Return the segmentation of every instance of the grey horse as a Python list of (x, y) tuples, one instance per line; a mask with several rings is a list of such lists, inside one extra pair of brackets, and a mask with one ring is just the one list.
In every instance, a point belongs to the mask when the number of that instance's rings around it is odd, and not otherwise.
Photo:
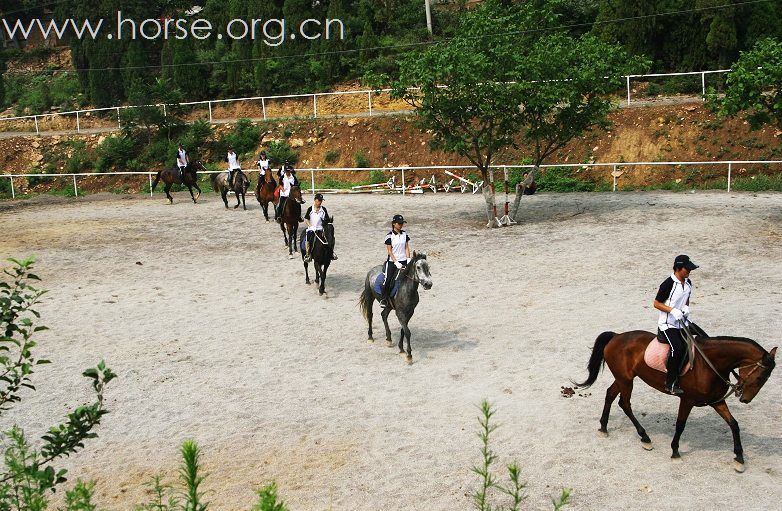
[[(418, 287), (420, 283), (426, 291), (432, 287), (432, 282), (429, 265), (425, 253), (418, 253), (414, 251), (413, 256), (406, 266), (398, 272), (399, 287), (395, 297), (389, 300), (389, 306), (383, 307), (381, 312), (386, 334), (386, 346), (393, 346), (388, 320), (389, 313), (394, 310), (401, 326), (401, 335), (398, 345), (400, 355), (405, 356), (408, 364), (412, 364), (411, 336), (408, 324), (419, 301)], [(365, 281), (365, 286), (359, 300), (359, 306), (365, 319), (368, 323), (368, 342), (374, 342), (372, 327), (373, 310), (373, 301), (382, 299), (373, 289), (375, 280), (383, 271), (383, 266), (379, 265), (371, 269), (367, 274)], [(407, 351), (403, 349), (405, 337), (407, 341)]]
[(243, 209), (246, 210), (245, 195), (250, 185), (250, 182), (246, 175), (240, 170), (236, 170), (233, 177), (234, 183), (233, 187), (229, 187), (227, 172), (223, 171), (211, 175), (211, 180), (214, 191), (220, 194), (224, 203), (226, 209), (228, 209), (227, 193), (232, 189), (235, 193), (237, 204), (233, 207), (235, 209), (242, 205)]

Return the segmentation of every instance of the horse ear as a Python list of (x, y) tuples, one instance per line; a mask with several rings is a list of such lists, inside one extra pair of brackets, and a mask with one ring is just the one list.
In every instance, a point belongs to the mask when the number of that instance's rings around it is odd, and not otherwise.
[(413, 258), (417, 257), (417, 253), (414, 249), (413, 254)]
[(774, 347), (769, 353), (772, 358), (776, 358), (775, 357), (777, 351), (777, 347)]

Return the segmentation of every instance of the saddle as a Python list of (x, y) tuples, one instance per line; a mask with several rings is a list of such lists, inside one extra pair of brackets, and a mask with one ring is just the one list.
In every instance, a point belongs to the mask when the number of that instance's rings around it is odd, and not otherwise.
[[(383, 282), (385, 279), (385, 273), (380, 273), (376, 279), (373, 285), (373, 291), (378, 295), (382, 295), (383, 289)], [(394, 284), (390, 294), (391, 298), (395, 297), (401, 282), (401, 278), (397, 278)]]
[[(655, 336), (646, 348), (644, 355), (644, 362), (651, 368), (667, 374), (666, 364), (670, 350), (670, 346), (666, 343), (660, 343)], [(688, 354), (688, 358), (684, 362), (680, 375), (687, 373), (692, 367), (691, 361), (694, 359), (694, 352), (695, 348), (694, 345)]]

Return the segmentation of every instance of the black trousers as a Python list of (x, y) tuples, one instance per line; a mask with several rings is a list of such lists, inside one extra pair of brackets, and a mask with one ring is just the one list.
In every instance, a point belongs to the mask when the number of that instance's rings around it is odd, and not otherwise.
[[(391, 292), (393, 288), (398, 272), (399, 271), (394, 263), (389, 258), (385, 264), (384, 268), (385, 278), (383, 288), (383, 297), (390, 297)], [(408, 263), (405, 259), (399, 262), (404, 266)]]
[(666, 366), (667, 374), (667, 381), (669, 384), (677, 380), (686, 356), (687, 344), (680, 329), (672, 328), (665, 330), (658, 330), (658, 341), (668, 344), (671, 348), (669, 354)]

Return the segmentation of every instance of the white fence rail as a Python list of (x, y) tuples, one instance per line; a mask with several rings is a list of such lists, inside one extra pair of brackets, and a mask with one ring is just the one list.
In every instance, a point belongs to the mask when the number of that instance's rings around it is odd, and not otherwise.
[[(287, 100), (307, 100), (311, 98), (311, 117), (318, 118), (318, 99), (330, 96), (366, 96), (366, 107), (358, 111), (341, 112), (337, 114), (329, 114), (325, 116), (336, 115), (367, 115), (372, 116), (377, 110), (373, 105), (373, 95), (390, 92), (391, 88), (390, 89), (365, 90), (266, 96), (258, 96), (201, 101), (183, 102), (179, 106), (206, 107), (210, 124), (218, 119), (213, 112), (213, 107), (225, 103), (260, 101), (262, 118), (266, 120), (272, 118), (283, 118), (287, 116), (272, 116), (267, 114), (267, 104), (272, 101)], [(43, 130), (40, 125), (43, 120), (59, 117), (75, 116), (76, 133), (81, 133), (82, 129), (81, 122), (83, 115), (88, 114), (112, 111), (116, 111), (116, 128), (121, 128), (121, 110), (131, 108), (147, 107), (154, 106), (163, 108), (165, 114), (166, 105), (162, 104), (132, 106), (131, 105), (48, 113), (44, 114), (8, 117), (0, 117), (0, 123), (4, 122), (33, 120), (36, 135), (40, 135)], [(729, 73), (731, 69), (674, 73), (641, 74), (624, 76), (626, 83), (626, 103), (631, 105), (631, 81), (639, 81), (650, 78), (701, 75), (701, 82), (702, 94), (706, 93), (706, 75)], [(401, 112), (407, 109), (392, 109), (385, 112)]]
[[(636, 162), (547, 164), (539, 166), (540, 168), (569, 167), (589, 168), (593, 167), (602, 168), (613, 178), (613, 191), (617, 191), (618, 181), (621, 176), (620, 169), (635, 166), (648, 167), (671, 166), (675, 167), (696, 166), (724, 166), (727, 179), (727, 191), (730, 192), (733, 175), (733, 167), (737, 165), (779, 165), (782, 173), (782, 160), (727, 160), (723, 161), (685, 161), (663, 162)], [(316, 174), (320, 172), (347, 171), (378, 171), (399, 173), (402, 186), (393, 189), (404, 194), (410, 190), (411, 186), (406, 185), (405, 172), (425, 170), (432, 171), (447, 171), (462, 170), (475, 171), (477, 167), (469, 165), (433, 165), (429, 166), (377, 167), (358, 168), (340, 167), (306, 168), (296, 169), (299, 174), (310, 172), (311, 186), (309, 192), (314, 194), (318, 191), (327, 191), (331, 189), (316, 187)], [(65, 174), (1, 174), (0, 178), (9, 178), (12, 198), (16, 198), (15, 178), (19, 179), (32, 177), (36, 179), (71, 177), (75, 195), (78, 196), (77, 178), (83, 177), (110, 176), (122, 176), (143, 175), (148, 176), (151, 197), (153, 195), (152, 188), (153, 177), (157, 172), (150, 171), (144, 172), (71, 173)], [(533, 169), (535, 165), (493, 165), (492, 168), (503, 171), (507, 169)], [(202, 172), (200, 174), (212, 174), (226, 171), (221, 170)], [(258, 172), (258, 169), (246, 169), (245, 173)]]

